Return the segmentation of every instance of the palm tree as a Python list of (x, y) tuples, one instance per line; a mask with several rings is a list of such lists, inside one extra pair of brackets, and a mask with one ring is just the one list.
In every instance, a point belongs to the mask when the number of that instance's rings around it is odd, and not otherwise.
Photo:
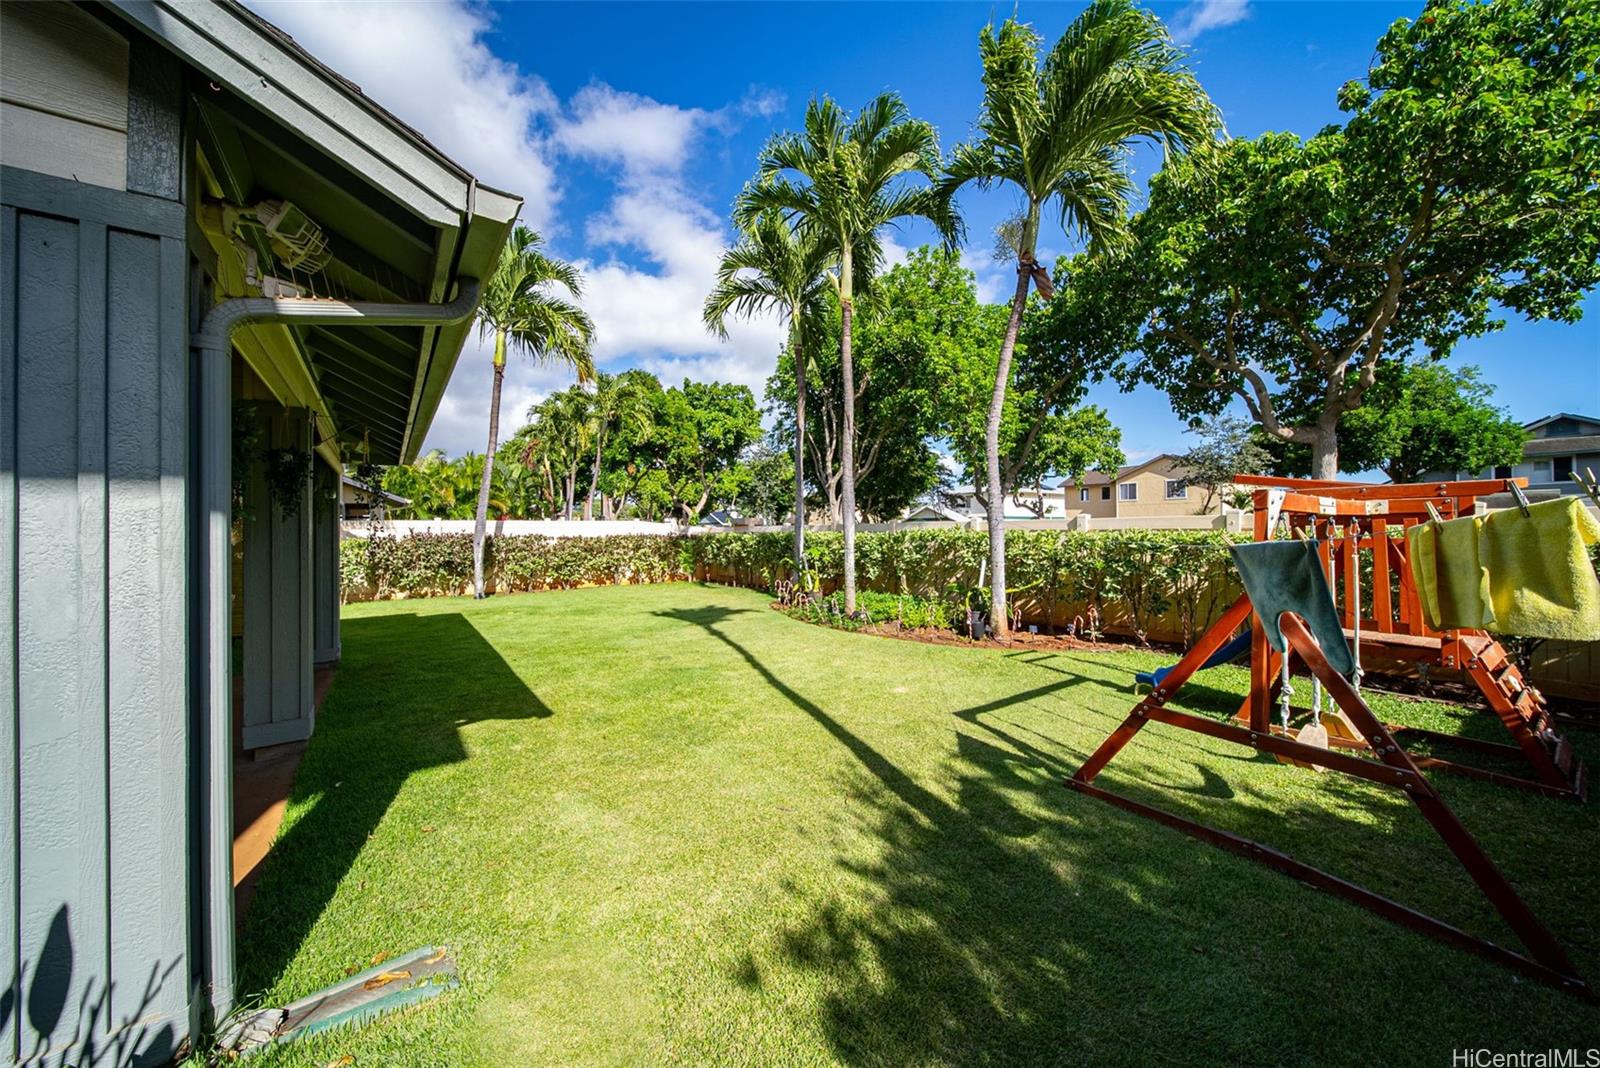
[(593, 500), (599, 489), (602, 455), (613, 431), (631, 423), (639, 431), (647, 430), (653, 420), (650, 392), (641, 377), (645, 372), (630, 370), (617, 375), (601, 373), (595, 381), (588, 413), (588, 437), (592, 450), (591, 482), (583, 503), (582, 516), (585, 521), (592, 519)]
[(840, 347), (844, 424), (841, 450), (844, 590), (847, 612), (855, 610), (855, 391), (851, 345), (855, 282), (869, 278), (881, 259), (880, 230), (901, 220), (918, 216), (931, 222), (949, 245), (958, 242), (961, 228), (950, 201), (933, 186), (909, 185), (901, 179), (917, 173), (934, 183), (941, 172), (937, 136), (930, 123), (912, 119), (897, 94), (886, 93), (873, 100), (851, 121), (837, 104), (826, 98), (808, 103), (802, 134), (782, 133), (769, 141), (761, 155), (757, 182), (747, 189), (735, 208), (735, 221), (747, 230), (763, 212), (778, 211), (805, 236), (829, 247), (834, 255), (841, 318)]
[(979, 37), (985, 95), (974, 141), (956, 148), (941, 187), (946, 196), (970, 181), (984, 188), (1007, 182), (1023, 195), (1021, 215), (1001, 233), (1016, 253), (1017, 282), (1001, 348), (986, 426), (986, 504), (989, 516), (991, 624), (997, 637), (1006, 637), (1005, 544), (999, 437), (1011, 361), (1031, 281), (1049, 298), (1050, 276), (1035, 260), (1042, 210), (1054, 201), (1063, 228), (1096, 246), (1115, 244), (1123, 237), (1133, 185), (1126, 166), (1130, 147), (1141, 139), (1161, 144), (1168, 151), (1181, 151), (1212, 136), (1220, 125), (1217, 112), (1158, 17), (1133, 5), (1132, 0), (1095, 0), (1068, 28), (1041, 67), (1038, 61), (1039, 38), (1030, 28), (1011, 18), (997, 32), (986, 26)]
[(734, 246), (725, 251), (719, 265), (715, 286), (705, 301), (704, 320), (708, 329), (721, 338), (727, 338), (726, 321), (730, 313), (744, 319), (775, 311), (788, 330), (796, 377), (795, 500), (794, 560), (797, 574), (803, 566), (806, 517), (803, 460), (806, 428), (805, 424), (806, 358), (802, 343), (802, 323), (819, 310), (825, 289), (827, 268), (837, 259), (833, 247), (813, 234), (796, 233), (775, 210), (758, 215)]
[(478, 313), (480, 336), (494, 338), (493, 371), (488, 442), (478, 499), (474, 537), (474, 588), (477, 599), (484, 597), (483, 550), (495, 450), (497, 446), (499, 409), (508, 346), (543, 362), (567, 364), (575, 369), (580, 382), (593, 380), (594, 368), (590, 350), (594, 329), (590, 317), (573, 303), (550, 291), (561, 286), (574, 298), (581, 296), (582, 280), (576, 267), (543, 253), (540, 235), (519, 224), (503, 249), (494, 274), (486, 285)]
[(577, 474), (589, 446), (593, 427), (591, 412), (593, 401), (591, 394), (580, 385), (554, 393), (531, 408), (528, 414), (533, 423), (531, 442), (523, 461), (528, 464), (542, 462), (552, 476), (559, 473), (559, 487), (552, 487), (552, 498), (557, 491), (562, 497), (562, 517), (571, 521), (577, 498), (576, 482)]

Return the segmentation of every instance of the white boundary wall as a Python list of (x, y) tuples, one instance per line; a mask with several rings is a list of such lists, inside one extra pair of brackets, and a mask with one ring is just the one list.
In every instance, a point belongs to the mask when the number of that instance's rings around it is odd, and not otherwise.
[[(794, 529), (788, 525), (725, 527), (631, 520), (600, 521), (532, 520), (498, 520), (487, 523), (487, 532), (493, 536), (535, 535), (555, 538), (621, 535), (663, 535), (742, 533), (784, 533)], [(1116, 530), (1125, 529), (1242, 531), (1248, 513), (1225, 509), (1224, 514), (1164, 517), (1092, 518), (1083, 513), (1071, 519), (1007, 520), (1007, 528), (1025, 530)], [(472, 534), (475, 528), (474, 520), (383, 520), (374, 525), (366, 520), (345, 521), (342, 526), (343, 537), (367, 537), (375, 528), (381, 536), (404, 537), (413, 534)], [(945, 521), (917, 522), (859, 523), (856, 529), (861, 532), (907, 531), (921, 529), (986, 529), (986, 523), (981, 515), (960, 523)], [(808, 531), (838, 531), (839, 524), (810, 524)]]
[[(617, 535), (676, 535), (688, 532), (688, 528), (676, 523), (635, 521), (494, 520), (486, 524), (487, 533), (493, 536), (595, 537)], [(366, 537), (375, 530), (380, 536), (403, 537), (415, 534), (472, 534), (475, 530), (475, 520), (385, 520), (375, 523), (365, 520), (344, 521), (341, 531), (344, 537)]]

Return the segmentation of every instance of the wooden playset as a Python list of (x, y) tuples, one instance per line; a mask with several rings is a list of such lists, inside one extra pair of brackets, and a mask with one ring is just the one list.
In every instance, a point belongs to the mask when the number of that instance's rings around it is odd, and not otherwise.
[[(1066, 784), (1071, 788), (1268, 865), (1422, 932), (1594, 1001), (1595, 996), (1556, 940), (1538, 920), (1423, 774), (1436, 769), (1581, 802), (1585, 792), (1585, 768), (1557, 730), (1540, 694), (1524, 680), (1498, 641), (1483, 631), (1436, 631), (1427, 626), (1409, 562), (1404, 531), (1420, 522), (1472, 514), (1479, 497), (1510, 492), (1523, 506), (1522, 479), (1480, 480), (1407, 485), (1377, 485), (1241, 476), (1237, 482), (1254, 487), (1255, 544), (1235, 549), (1246, 590), (1131, 712)], [(1500, 946), (1256, 842), (1094, 786), (1098, 773), (1152, 720), (1243, 745), (1304, 767), (1337, 771), (1396, 788), (1409, 797), (1526, 948), (1526, 954)], [(1462, 671), (1478, 687), (1511, 737), (1511, 745), (1384, 724), (1359, 696), (1363, 658)], [(1173, 697), (1246, 623), (1251, 625), (1250, 692), (1234, 721), (1223, 722), (1166, 707)], [(1524, 762), (1526, 775), (1409, 752), (1403, 743), (1414, 740)], [(1254, 602), (1279, 603), (1259, 577), (1268, 558), (1304, 593), (1294, 607), (1263, 621)], [(1309, 674), (1317, 691), (1309, 717), (1297, 728), (1285, 683), (1295, 673)], [(1307, 541), (1305, 553), (1273, 554), (1267, 545), (1281, 524), (1288, 538)], [(1321, 691), (1332, 700), (1328, 714), (1321, 710)], [(1273, 723), (1274, 702), (1280, 706), (1280, 722)]]

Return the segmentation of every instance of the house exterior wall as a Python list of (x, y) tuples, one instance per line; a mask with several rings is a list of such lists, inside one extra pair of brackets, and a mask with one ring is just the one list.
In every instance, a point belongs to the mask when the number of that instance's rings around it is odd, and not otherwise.
[(129, 44), (127, 40), (77, 7), (62, 3), (13, 3), (0, 6), (0, 120), (6, 135), (0, 139), (0, 163), (112, 189), (127, 189), (126, 175), (129, 105)]
[(17, 640), (0, 647), (0, 780), (17, 785), (0, 792), (0, 968), (20, 1010), (0, 1020), (0, 1051), (14, 1059), (43, 1046), (42, 1064), (164, 1063), (188, 1032), (186, 678), (186, 260), (181, 204), (154, 211), (153, 198), (94, 188), (8, 167), (0, 187), (0, 248), (3, 252), (0, 388), (0, 513), (15, 519), (0, 526), (0, 596)]
[[(69, 5), (0, 5), (3, 173), (0, 177), (0, 517), (0, 600), (15, 638), (0, 649), (0, 983), (12, 1011), (0, 1014), (0, 1061), (82, 1066), (166, 1063), (191, 1032), (190, 1002), (188, 702), (187, 677), (188, 259), (181, 201), (180, 69), (158, 49), (130, 42)], [(150, 151), (129, 154), (122, 145), (130, 128)]]
[[(1166, 497), (1166, 482), (1175, 476), (1168, 465), (1159, 465), (1154, 468), (1143, 470), (1120, 482), (1113, 492), (1118, 517), (1185, 516), (1197, 514), (1203, 495), (1202, 491), (1190, 489), (1185, 497), (1172, 499)], [(1121, 485), (1131, 483), (1137, 486), (1137, 499), (1132, 501), (1122, 500)]]
[(1505, 477), (1527, 478), (1529, 488), (1552, 489), (1570, 495), (1584, 492), (1564, 472), (1568, 470), (1600, 472), (1600, 422), (1564, 415), (1530, 429), (1530, 438), (1525, 446), (1523, 459), (1506, 469), (1486, 469), (1478, 471), (1429, 471), (1421, 481), (1437, 481)]
[[(301, 478), (291, 506), (272, 497), (264, 464), (253, 464), (246, 478), (243, 569), (244, 627), (242, 649), (243, 673), (243, 744), (246, 750), (307, 739), (314, 723), (313, 681), (313, 511), (310, 470)], [(264, 403), (240, 406), (238, 418), (256, 418), (263, 447), (269, 450), (295, 450), (309, 460), (312, 449), (310, 411)]]
[(312, 518), (313, 526), (313, 659), (316, 665), (335, 663), (341, 658), (339, 547), (341, 531), (340, 473), (325, 463), (317, 463)]
[[(1117, 514), (1116, 509), (1115, 491), (1112, 487), (1109, 500), (1104, 492), (1108, 485), (1090, 485), (1079, 487), (1068, 484), (1065, 489), (1068, 515), (1086, 514), (1093, 518), (1112, 518)], [(1086, 491), (1087, 499), (1083, 499)]]

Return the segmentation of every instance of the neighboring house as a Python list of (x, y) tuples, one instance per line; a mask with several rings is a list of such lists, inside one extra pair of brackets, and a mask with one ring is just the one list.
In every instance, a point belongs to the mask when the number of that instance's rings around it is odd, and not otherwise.
[[(339, 657), (337, 487), (344, 462), (404, 463), (418, 454), (520, 201), (487, 187), (243, 6), (191, 0), (123, 0), (94, 4), (0, 3), (0, 167), (0, 588), (12, 629), (0, 656), (0, 970), (0, 1061), (51, 1065), (164, 1064), (234, 1008), (233, 771), (235, 736), (248, 749), (307, 738), (313, 728), (313, 663)], [(234, 709), (236, 617), (241, 703)], [(250, 459), (235, 483), (234, 451)]]
[(938, 522), (947, 522), (965, 525), (970, 518), (971, 514), (964, 514), (946, 506), (935, 504), (921, 504), (909, 509), (899, 522), (906, 524), (918, 524)]
[[(1063, 496), (1059, 490), (1052, 490), (1041, 487), (1020, 489), (1008, 497), (1005, 503), (1004, 515), (1007, 520), (1061, 519), (1069, 517)], [(972, 485), (963, 485), (941, 492), (940, 497), (945, 507), (965, 518), (986, 518), (987, 512), (979, 498), (979, 493)]]
[(340, 493), (341, 521), (360, 521), (369, 519), (376, 510), (380, 519), (390, 507), (408, 507), (412, 501), (378, 488), (377, 493), (377, 509), (373, 508), (372, 492), (360, 481), (348, 475), (342, 475)]
[[(1081, 481), (1068, 480), (1061, 484), (1060, 491), (1065, 497), (1067, 510), (1072, 514), (1085, 513), (1094, 518), (1174, 517), (1199, 515), (1206, 495), (1202, 488), (1188, 486), (1175, 455), (1163, 453), (1137, 464), (1121, 467), (1114, 474), (1092, 471), (1085, 474)], [(1218, 511), (1223, 493), (1219, 492), (1211, 504)]]
[(1575, 470), (1581, 474), (1588, 468), (1600, 475), (1600, 417), (1558, 413), (1523, 424), (1531, 436), (1524, 447), (1523, 460), (1515, 464), (1477, 471), (1428, 472), (1421, 481), (1438, 481), (1463, 479), (1527, 477), (1530, 489), (1555, 489), (1564, 494), (1581, 494), (1583, 490), (1571, 480), (1570, 474)]

